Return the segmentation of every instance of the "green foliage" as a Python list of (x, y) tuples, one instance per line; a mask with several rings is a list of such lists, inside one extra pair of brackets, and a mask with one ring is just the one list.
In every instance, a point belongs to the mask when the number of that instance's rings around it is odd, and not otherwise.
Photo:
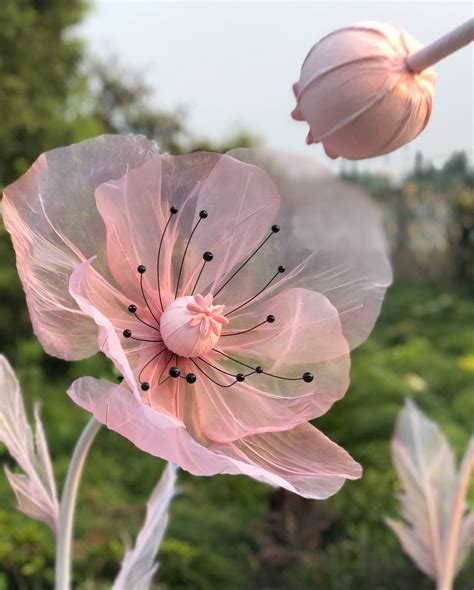
[[(401, 283), (391, 290), (375, 334), (353, 357), (352, 385), (348, 394), (316, 425), (351, 452), (365, 467), (363, 480), (347, 483), (339, 494), (326, 502), (310, 502), (241, 477), (196, 478), (180, 473), (181, 492), (172, 505), (171, 523), (160, 553), (161, 566), (156, 587), (164, 589), (275, 590), (400, 590), (433, 588), (431, 582), (422, 576), (404, 554), (382, 518), (396, 510), (394, 495), (398, 485), (391, 465), (389, 442), (396, 416), (406, 395), (413, 397), (428, 415), (439, 422), (459, 453), (466, 444), (474, 412), (473, 302), (439, 286)], [(255, 143), (256, 138), (243, 131), (218, 144), (188, 133), (182, 111), (165, 112), (153, 106), (153, 93), (142, 79), (123, 70), (115, 63), (83, 66), (83, 48), (68, 29), (79, 21), (87, 6), (83, 0), (2, 0), (0, 15), (0, 185), (14, 180), (42, 151), (105, 131), (146, 133), (169, 152), (197, 149), (222, 151)], [(81, 487), (76, 525), (74, 587), (80, 590), (109, 589), (124, 550), (124, 540), (135, 534), (143, 519), (144, 504), (161, 471), (163, 462), (143, 453), (115, 433), (103, 430), (94, 445)], [(103, 356), (69, 364), (46, 356), (33, 336), (10, 242), (0, 225), (0, 350), (10, 358), (21, 381), (29, 409), (34, 399), (41, 399), (43, 416), (59, 482), (63, 482), (72, 448), (88, 417), (64, 393), (73, 379), (85, 375), (114, 379), (114, 370)], [(14, 511), (14, 499), (4, 476), (0, 476), (0, 590), (45, 590), (52, 587), (54, 539), (47, 528)], [(458, 214), (467, 229), (457, 240), (466, 258), (472, 249), (472, 192), (460, 191)], [(472, 171), (458, 154), (441, 171), (446, 186), (472, 187)], [(385, 195), (393, 189), (387, 177), (355, 178), (376, 194)], [(416, 182), (442, 181), (418, 158)], [(474, 575), (472, 560), (458, 580), (456, 590), (467, 590)], [(0, 446), (0, 464), (13, 464), (5, 450)]]
[[(373, 590), (431, 589), (431, 585), (405, 556), (382, 518), (397, 511), (394, 494), (398, 487), (391, 464), (389, 444), (394, 422), (405, 396), (412, 396), (429, 416), (438, 421), (460, 454), (466, 444), (474, 412), (474, 347), (471, 336), (474, 314), (470, 301), (430, 284), (399, 284), (391, 290), (375, 334), (353, 357), (352, 386), (347, 396), (315, 424), (352, 453), (365, 467), (363, 480), (347, 483), (338, 495), (324, 502), (307, 502), (288, 493), (276, 492), (245, 477), (196, 478), (181, 472), (180, 493), (173, 505), (169, 529), (160, 554), (159, 588), (172, 590), (210, 588), (234, 590), (261, 588), (288, 589), (354, 590), (362, 587)], [(75, 588), (95, 590), (109, 587), (123, 553), (123, 540), (135, 534), (143, 518), (145, 502), (162, 469), (162, 462), (141, 452), (113, 432), (103, 431), (99, 436), (86, 468), (80, 495), (75, 550)], [(114, 378), (108, 362), (100, 356), (78, 363), (65, 364), (46, 357), (32, 336), (16, 339), (14, 323), (5, 327), (0, 347), (9, 354), (21, 378), (30, 408), (34, 398), (43, 400), (43, 414), (59, 480), (63, 479), (72, 448), (87, 415), (71, 403), (63, 392), (74, 377), (86, 374)], [(13, 512), (13, 497), (3, 477), (0, 482), (0, 567), (7, 589), (47, 589), (52, 583), (53, 537), (45, 527)], [(472, 560), (460, 577), (456, 589), (467, 590), (474, 571)], [(12, 269), (0, 267), (0, 280)], [(8, 455), (0, 453), (0, 461), (10, 463)], [(21, 298), (12, 309), (22, 310)]]
[(83, 80), (78, 71), (82, 55), (82, 44), (70, 35), (64, 35), (65, 30), (80, 21), (86, 7), (84, 0), (35, 0), (2, 0), (0, 14), (0, 115), (2, 120), (0, 135), (0, 186), (9, 182), (25, 171), (33, 159), (46, 149), (71, 142), (77, 122), (70, 120), (67, 110), (69, 95), (82, 93)]

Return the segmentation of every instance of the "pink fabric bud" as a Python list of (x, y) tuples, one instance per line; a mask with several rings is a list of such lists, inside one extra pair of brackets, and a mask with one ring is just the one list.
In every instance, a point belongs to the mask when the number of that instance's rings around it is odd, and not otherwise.
[(165, 345), (169, 350), (182, 357), (197, 357), (211, 350), (219, 339), (223, 325), (230, 322), (223, 314), (224, 305), (212, 305), (213, 297), (210, 293), (205, 297), (199, 294), (192, 296), (179, 297), (164, 310), (160, 320), (161, 335)]
[(310, 127), (306, 143), (322, 142), (327, 155), (333, 159), (341, 156), (351, 160), (358, 160), (386, 154), (413, 140), (426, 126), (430, 118), (436, 75), (431, 67), (419, 73), (410, 70), (406, 63), (407, 56), (418, 50), (421, 46), (411, 35), (393, 25), (385, 23), (368, 22), (355, 24), (335, 31), (320, 40), (310, 51), (303, 64), (299, 81), (292, 86), (298, 103), (291, 116), (297, 120), (306, 120)]

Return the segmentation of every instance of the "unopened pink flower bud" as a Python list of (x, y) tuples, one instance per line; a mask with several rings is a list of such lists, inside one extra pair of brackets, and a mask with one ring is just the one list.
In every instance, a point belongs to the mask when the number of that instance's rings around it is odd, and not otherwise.
[(419, 50), (421, 46), (412, 36), (391, 24), (371, 22), (365, 22), (346, 27), (333, 32), (322, 39), (311, 49), (303, 64), (299, 81), (292, 86), (298, 103), (291, 116), (297, 120), (306, 120), (310, 128), (306, 143), (322, 143), (328, 156), (335, 158), (342, 156), (353, 161), (386, 154), (413, 140), (426, 126), (430, 118), (436, 75), (431, 67), (419, 72), (411, 71), (407, 64), (407, 56)]

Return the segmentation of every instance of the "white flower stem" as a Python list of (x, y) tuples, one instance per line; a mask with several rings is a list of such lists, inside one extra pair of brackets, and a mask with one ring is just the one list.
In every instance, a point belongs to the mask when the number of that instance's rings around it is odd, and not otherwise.
[(471, 18), (460, 26), (428, 45), (413, 53), (407, 57), (406, 62), (409, 69), (413, 72), (420, 72), (431, 66), (473, 41), (474, 41), (474, 18)]
[(68, 470), (61, 498), (60, 506), (59, 529), (57, 538), (56, 555), (55, 582), (55, 590), (70, 590), (71, 564), (71, 551), (74, 516), (77, 494), (85, 461), (92, 443), (101, 426), (101, 425), (93, 416), (87, 424), (82, 433), (75, 447)]

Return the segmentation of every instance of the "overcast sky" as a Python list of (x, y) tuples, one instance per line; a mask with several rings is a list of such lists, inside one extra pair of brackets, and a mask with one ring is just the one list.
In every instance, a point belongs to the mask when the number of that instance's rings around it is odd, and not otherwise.
[[(189, 112), (188, 126), (197, 134), (218, 139), (242, 127), (256, 133), (267, 145), (311, 154), (331, 166), (320, 146), (305, 146), (306, 124), (293, 122), (289, 115), (294, 105), (290, 84), (297, 80), (302, 61), (310, 48), (319, 38), (333, 30), (360, 20), (385, 20), (400, 25), (425, 45), (474, 15), (471, 2), (358, 2), (250, 2), (207, 2), (96, 0), (92, 11), (80, 30), (92, 53), (106, 58), (115, 55), (125, 65), (144, 72), (146, 78), (156, 89), (156, 103), (162, 107), (185, 106)], [(439, 165), (452, 150), (465, 149), (473, 158), (473, 71), (474, 51), (472, 47), (465, 48), (436, 66), (438, 77), (433, 114), (428, 128), (408, 146), (391, 155), (360, 164), (360, 168), (408, 170), (417, 149)]]

